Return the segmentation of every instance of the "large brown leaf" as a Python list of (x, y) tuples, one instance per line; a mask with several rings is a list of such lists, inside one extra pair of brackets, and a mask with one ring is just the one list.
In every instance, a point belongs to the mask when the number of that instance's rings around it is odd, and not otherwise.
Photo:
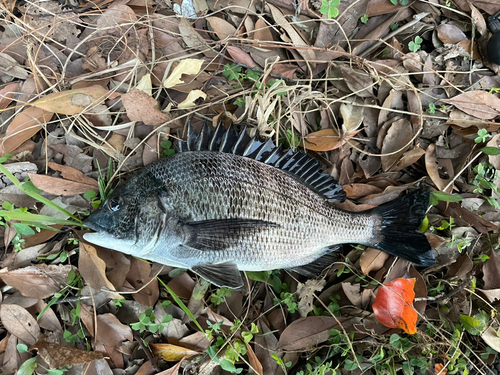
[(459, 109), (468, 114), (484, 120), (492, 120), (500, 114), (500, 99), (495, 94), (477, 90), (463, 93), (449, 99), (442, 99), (442, 101), (455, 105)]

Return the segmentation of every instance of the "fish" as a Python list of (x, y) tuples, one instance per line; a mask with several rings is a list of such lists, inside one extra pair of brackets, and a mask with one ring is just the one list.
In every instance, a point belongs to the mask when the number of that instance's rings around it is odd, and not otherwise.
[(310, 277), (315, 277), (326, 267), (336, 261), (342, 244), (360, 244), (378, 249), (421, 266), (435, 265), (434, 253), (424, 234), (418, 230), (429, 204), (429, 190), (421, 188), (393, 201), (369, 210), (355, 213), (336, 208), (334, 204), (345, 201), (346, 193), (335, 179), (323, 170), (318, 160), (301, 151), (284, 150), (270, 139), (266, 141), (258, 136), (250, 137), (246, 126), (239, 132), (232, 123), (227, 129), (220, 123), (215, 130), (205, 123), (198, 134), (189, 123), (186, 138), (176, 144), (176, 153), (144, 167), (116, 187), (105, 201), (84, 221), (84, 225), (94, 231), (85, 233), (83, 238), (90, 243), (170, 266), (188, 269), (217, 286), (238, 289), (245, 288), (241, 271), (267, 271), (277, 269), (291, 270)]

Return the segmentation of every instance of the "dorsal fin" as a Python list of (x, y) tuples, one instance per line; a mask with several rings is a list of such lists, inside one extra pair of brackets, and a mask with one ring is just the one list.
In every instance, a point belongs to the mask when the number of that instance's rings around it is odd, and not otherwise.
[(226, 130), (220, 121), (214, 132), (205, 120), (199, 135), (188, 121), (186, 140), (177, 142), (176, 148), (177, 152), (198, 151), (216, 151), (238, 155), (253, 159), (268, 164), (285, 171), (299, 181), (326, 199), (331, 202), (343, 202), (346, 198), (345, 192), (335, 179), (322, 171), (320, 163), (315, 159), (303, 152), (283, 151), (281, 145), (276, 147), (271, 139), (266, 141), (257, 136), (252, 138), (248, 134), (246, 125), (238, 134), (232, 122)]

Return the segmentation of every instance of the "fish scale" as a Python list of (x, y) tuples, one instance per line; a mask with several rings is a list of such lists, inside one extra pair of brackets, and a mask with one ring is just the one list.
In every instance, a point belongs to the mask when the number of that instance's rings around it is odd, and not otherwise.
[(146, 167), (115, 189), (111, 195), (84, 223), (97, 233), (85, 233), (84, 238), (89, 242), (168, 265), (190, 269), (218, 286), (241, 288), (244, 282), (239, 271), (261, 271), (284, 268), (312, 276), (336, 259), (340, 244), (349, 243), (362, 244), (374, 247), (422, 265), (434, 264), (434, 255), (424, 235), (417, 231), (428, 204), (429, 191), (419, 190), (390, 203), (365, 212), (355, 213), (338, 209), (331, 203), (344, 201), (345, 193), (335, 180), (322, 171), (317, 161), (305, 154), (281, 151), (270, 142), (248, 137), (245, 129), (238, 134), (232, 126), (226, 130), (220, 125), (214, 132), (206, 126), (199, 134), (189, 127), (187, 140), (177, 145), (180, 152)]

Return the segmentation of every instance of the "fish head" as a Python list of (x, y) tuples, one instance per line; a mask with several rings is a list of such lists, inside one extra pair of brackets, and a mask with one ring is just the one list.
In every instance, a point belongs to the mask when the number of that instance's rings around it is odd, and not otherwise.
[(96, 232), (84, 234), (84, 239), (91, 243), (137, 256), (140, 256), (149, 243), (157, 237), (166, 220), (167, 213), (166, 209), (165, 196), (158, 184), (152, 183), (148, 175), (142, 174), (118, 186), (108, 198), (101, 204), (99, 208), (86, 219), (83, 224)]

